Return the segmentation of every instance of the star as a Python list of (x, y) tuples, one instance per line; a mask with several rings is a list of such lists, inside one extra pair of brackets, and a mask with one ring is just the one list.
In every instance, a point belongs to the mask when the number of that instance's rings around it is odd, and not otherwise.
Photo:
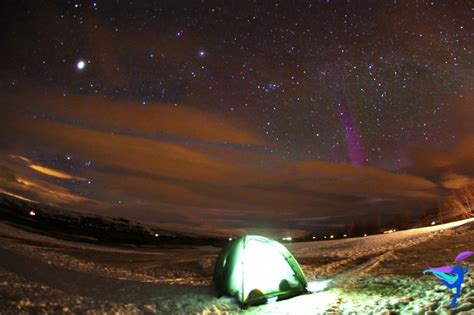
[(86, 65), (85, 61), (81, 60), (79, 60), (76, 65), (76, 66), (78, 70), (82, 70), (84, 69)]

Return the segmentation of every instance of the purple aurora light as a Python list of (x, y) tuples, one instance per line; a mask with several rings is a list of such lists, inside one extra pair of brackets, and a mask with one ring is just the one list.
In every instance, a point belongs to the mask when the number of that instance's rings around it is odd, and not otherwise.
[(343, 130), (345, 138), (348, 157), (350, 164), (354, 166), (361, 167), (365, 165), (365, 160), (363, 148), (358, 130), (354, 124), (353, 120), (345, 99), (344, 96), (338, 96), (337, 99), (337, 105), (341, 126)]

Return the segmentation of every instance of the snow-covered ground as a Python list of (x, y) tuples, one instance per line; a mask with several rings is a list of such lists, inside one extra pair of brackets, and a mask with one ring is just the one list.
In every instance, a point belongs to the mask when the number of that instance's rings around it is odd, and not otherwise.
[(474, 251), (474, 219), (442, 225), (359, 238), (290, 244), (285, 244), (299, 261), (312, 287), (327, 285), (324, 291), (242, 310), (232, 298), (226, 297), (217, 298), (212, 283), (213, 264), (220, 249), (212, 247), (197, 247), (181, 249), (156, 249), (104, 246), (78, 243), (55, 239), (22, 230), (0, 221), (0, 314), (60, 314), (64, 313), (95, 314), (336, 314), (468, 314), (474, 314), (474, 274), (472, 270), (465, 278), (457, 309), (450, 309), (451, 292), (432, 276), (421, 274), (426, 268), (450, 264), (459, 252), (465, 250)]

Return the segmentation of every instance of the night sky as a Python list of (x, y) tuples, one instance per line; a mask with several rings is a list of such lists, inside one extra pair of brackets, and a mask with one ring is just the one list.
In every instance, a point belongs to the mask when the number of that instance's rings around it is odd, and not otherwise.
[(392, 221), (397, 215), (414, 216), (434, 208), (453, 189), (460, 188), (474, 178), (474, 127), (473, 4), (467, 1), (211, 1), (4, 1), (1, 10), (1, 28), (0, 192), (59, 207), (112, 216), (123, 216), (177, 231), (231, 234), (262, 231), (284, 234), (318, 230), (322, 226), (337, 226), (367, 220), (377, 215)]

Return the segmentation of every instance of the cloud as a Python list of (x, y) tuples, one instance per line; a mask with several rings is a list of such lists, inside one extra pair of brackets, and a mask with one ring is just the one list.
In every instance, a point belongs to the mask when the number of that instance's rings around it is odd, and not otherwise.
[(30, 202), (35, 203), (39, 203), (36, 201), (25, 197), (8, 191), (1, 188), (0, 189), (0, 193), (16, 198), (21, 200)]
[(49, 168), (38, 165), (33, 164), (28, 166), (30, 167), (30, 168), (42, 174), (62, 179), (73, 179), (85, 181), (85, 178), (73, 176), (64, 172), (63, 172)]
[(39, 199), (44, 200), (53, 205), (79, 204), (88, 200), (84, 198), (76, 194), (71, 193), (65, 189), (57, 185), (54, 185), (46, 182), (29, 179), (22, 177), (17, 177), (16, 182), (17, 184), (15, 188), (23, 191), (29, 193), (33, 192)]
[(444, 173), (446, 174), (442, 174), (442, 176), (439, 181), (441, 186), (447, 189), (452, 190), (461, 188), (466, 186), (473, 181), (473, 179), (469, 177), (466, 176), (453, 173)]
[[(244, 145), (261, 145), (265, 142), (250, 128), (244, 120), (227, 117), (210, 112), (184, 106), (174, 106), (173, 104), (151, 103), (146, 106), (130, 101), (115, 101), (99, 96), (72, 96), (64, 97), (55, 93), (42, 93), (27, 90), (20, 93), (12, 94), (4, 93), (3, 110), (13, 114), (21, 112), (34, 116), (84, 127), (95, 130), (146, 137), (181, 137), (190, 139), (224, 143), (232, 143)], [(35, 106), (28, 106), (33, 98)]]
[(61, 179), (72, 180), (72, 179), (76, 180), (85, 181), (86, 179), (82, 177), (76, 176), (74, 176), (65, 172), (46, 167), (39, 165), (35, 164), (29, 159), (25, 157), (17, 155), (11, 154), (10, 153), (9, 157), (15, 160), (18, 160), (23, 162), (26, 163), (27, 167), (28, 167), (34, 170), (39, 173), (57, 178)]
[(456, 144), (452, 150), (439, 150), (427, 148), (422, 149), (420, 148), (412, 153), (412, 158), (413, 162), (411, 170), (414, 174), (428, 178), (435, 182), (439, 183), (443, 188), (450, 189), (460, 188), (474, 179), (474, 135), (466, 137)]
[[(179, 230), (198, 232), (214, 231), (225, 234), (247, 231), (285, 231), (297, 233), (322, 226), (353, 222), (354, 218), (382, 212), (387, 221), (395, 214), (408, 211), (416, 213), (435, 207), (440, 190), (436, 183), (420, 176), (394, 173), (374, 168), (357, 168), (349, 165), (315, 161), (299, 161), (285, 160), (244, 145), (238, 146), (215, 143), (222, 141), (258, 143), (259, 136), (250, 129), (241, 129), (237, 125), (224, 128), (220, 135), (218, 126), (233, 123), (229, 120), (205, 113), (183, 110), (169, 115), (168, 119), (180, 121), (178, 117), (209, 126), (201, 130), (177, 123), (158, 124), (156, 129), (200, 140), (194, 141), (149, 136), (149, 132), (156, 128), (149, 122), (135, 126), (148, 115), (153, 122), (166, 122), (159, 114), (167, 114), (168, 109), (144, 109), (138, 104), (128, 105), (104, 100), (96, 106), (86, 105), (94, 99), (75, 97), (67, 110), (49, 106), (46, 97), (35, 110), (45, 112), (42, 117), (25, 110), (8, 108), (8, 119), (0, 118), (3, 129), (10, 131), (0, 137), (0, 152), (9, 158), (0, 162), (11, 169), (10, 176), (4, 176), (0, 188), (39, 201), (64, 205), (79, 210), (96, 212), (108, 215), (120, 215)], [(73, 175), (59, 167), (52, 168), (24, 152), (41, 152), (53, 158), (73, 156), (75, 161), (93, 161), (93, 167), (77, 167)], [(92, 191), (93, 199), (79, 195), (77, 190), (58, 182), (74, 179), (90, 179), (94, 184), (83, 189)], [(127, 126), (137, 132), (126, 132)], [(57, 104), (53, 97), (50, 104)]]
[(0, 192), (12, 196), (25, 200), (58, 206), (73, 206), (81, 208), (88, 208), (93, 211), (99, 206), (105, 206), (99, 202), (79, 195), (71, 192), (67, 188), (54, 184), (42, 179), (34, 178), (36, 172), (29, 173), (26, 165), (13, 162), (8, 160), (0, 160)]

